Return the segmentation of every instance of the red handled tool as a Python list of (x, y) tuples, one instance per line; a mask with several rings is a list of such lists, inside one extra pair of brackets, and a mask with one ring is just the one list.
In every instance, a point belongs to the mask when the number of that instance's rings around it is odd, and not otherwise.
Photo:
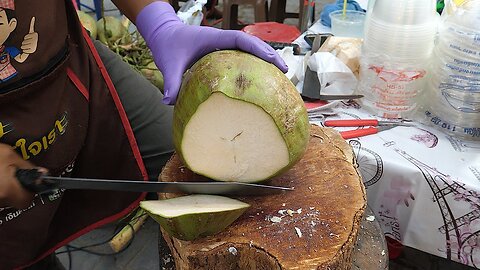
[(344, 139), (350, 139), (370, 135), (399, 126), (411, 126), (411, 124), (409, 123), (394, 121), (381, 121), (374, 119), (355, 119), (353, 120), (326, 120), (324, 123), (325, 126), (330, 127), (363, 127), (370, 126), (366, 128), (354, 130), (344, 131), (339, 132)]

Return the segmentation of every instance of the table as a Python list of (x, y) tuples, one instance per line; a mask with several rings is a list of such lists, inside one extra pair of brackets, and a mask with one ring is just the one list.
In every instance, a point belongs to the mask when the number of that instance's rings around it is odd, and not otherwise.
[[(348, 141), (354, 150), (367, 191), (368, 203), (378, 218), (385, 235), (397, 240), (403, 244), (432, 254), (475, 267), (480, 267), (480, 143), (463, 141), (416, 122), (414, 127), (398, 127), (376, 134)], [(332, 110), (338, 114), (326, 119), (357, 119), (374, 118), (355, 103), (342, 103)], [(321, 125), (317, 120), (312, 122)]]
[[(414, 127), (398, 127), (377, 134), (350, 140), (350, 144), (354, 149), (367, 190), (368, 203), (378, 218), (385, 235), (399, 241), (404, 245), (435, 255), (475, 267), (480, 267), (480, 142), (469, 142), (450, 136), (431, 126), (413, 122)], [(340, 102), (329, 112), (337, 115), (327, 116), (327, 119), (353, 119), (376, 118), (355, 102), (346, 103)], [(328, 33), (329, 29), (316, 22), (306, 33)], [(303, 35), (294, 42), (305, 47)], [(311, 121), (321, 126), (322, 121)]]

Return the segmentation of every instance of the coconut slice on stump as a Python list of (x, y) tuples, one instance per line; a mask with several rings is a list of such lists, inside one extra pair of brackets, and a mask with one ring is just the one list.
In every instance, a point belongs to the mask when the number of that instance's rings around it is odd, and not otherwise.
[(140, 205), (153, 219), (157, 221), (168, 234), (178, 239), (190, 241), (206, 236), (213, 235), (223, 230), (232, 223), (245, 212), (250, 205), (237, 200), (221, 196), (209, 195), (190, 195), (163, 200), (149, 201), (142, 201)]
[(295, 87), (276, 66), (245, 52), (227, 50), (210, 53), (199, 60), (186, 72), (174, 110), (174, 141), (177, 152), (187, 167), (198, 174), (222, 181), (256, 182), (266, 180), (287, 170), (301, 158), (307, 146), (309, 135), (309, 126), (307, 113), (302, 100)]

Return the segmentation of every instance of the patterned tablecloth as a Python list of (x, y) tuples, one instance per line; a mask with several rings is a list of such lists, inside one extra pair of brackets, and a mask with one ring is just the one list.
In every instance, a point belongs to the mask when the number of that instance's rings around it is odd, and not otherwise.
[[(446, 134), (429, 126), (414, 122), (414, 127), (397, 127), (377, 134), (349, 140), (357, 157), (360, 171), (367, 189), (368, 203), (373, 210), (386, 235), (399, 241), (404, 245), (471, 266), (480, 268), (480, 142), (464, 141)], [(326, 119), (356, 119), (375, 118), (355, 103), (340, 103), (326, 111)], [(330, 29), (316, 22), (306, 33), (328, 33)], [(309, 48), (301, 35), (295, 42), (305, 48)], [(322, 119), (312, 117), (311, 122), (319, 125), (323, 123)], [(356, 128), (336, 128), (340, 131)]]
[[(418, 123), (411, 127), (397, 127), (377, 134), (349, 140), (357, 157), (360, 171), (367, 189), (368, 203), (375, 213), (386, 235), (399, 241), (403, 244), (426, 252), (476, 267), (480, 267), (480, 143), (463, 141), (432, 128)], [(374, 118), (355, 103), (341, 103), (328, 111), (326, 119), (359, 119)], [(322, 125), (322, 119), (312, 118), (311, 123)], [(340, 131), (356, 128), (336, 128)]]

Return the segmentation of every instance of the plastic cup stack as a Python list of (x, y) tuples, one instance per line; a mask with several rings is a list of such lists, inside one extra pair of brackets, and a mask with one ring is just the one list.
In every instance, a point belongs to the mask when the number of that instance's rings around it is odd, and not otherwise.
[(365, 96), (362, 100), (363, 105), (373, 113), (385, 118), (404, 118), (410, 116), (412, 111), (416, 108), (419, 94), (424, 90), (427, 63), (432, 51), (436, 34), (439, 15), (436, 12), (436, 0), (376, 0), (367, 13), (364, 32), (364, 41), (362, 49), (362, 56), (360, 62), (360, 77), (357, 91)]
[(467, 1), (450, 14), (444, 14), (440, 23), (438, 39), (435, 46), (431, 60), (430, 73), (428, 77), (426, 92), (423, 98), (419, 112), (420, 119), (445, 131), (450, 134), (464, 139), (480, 141), (480, 1)]

